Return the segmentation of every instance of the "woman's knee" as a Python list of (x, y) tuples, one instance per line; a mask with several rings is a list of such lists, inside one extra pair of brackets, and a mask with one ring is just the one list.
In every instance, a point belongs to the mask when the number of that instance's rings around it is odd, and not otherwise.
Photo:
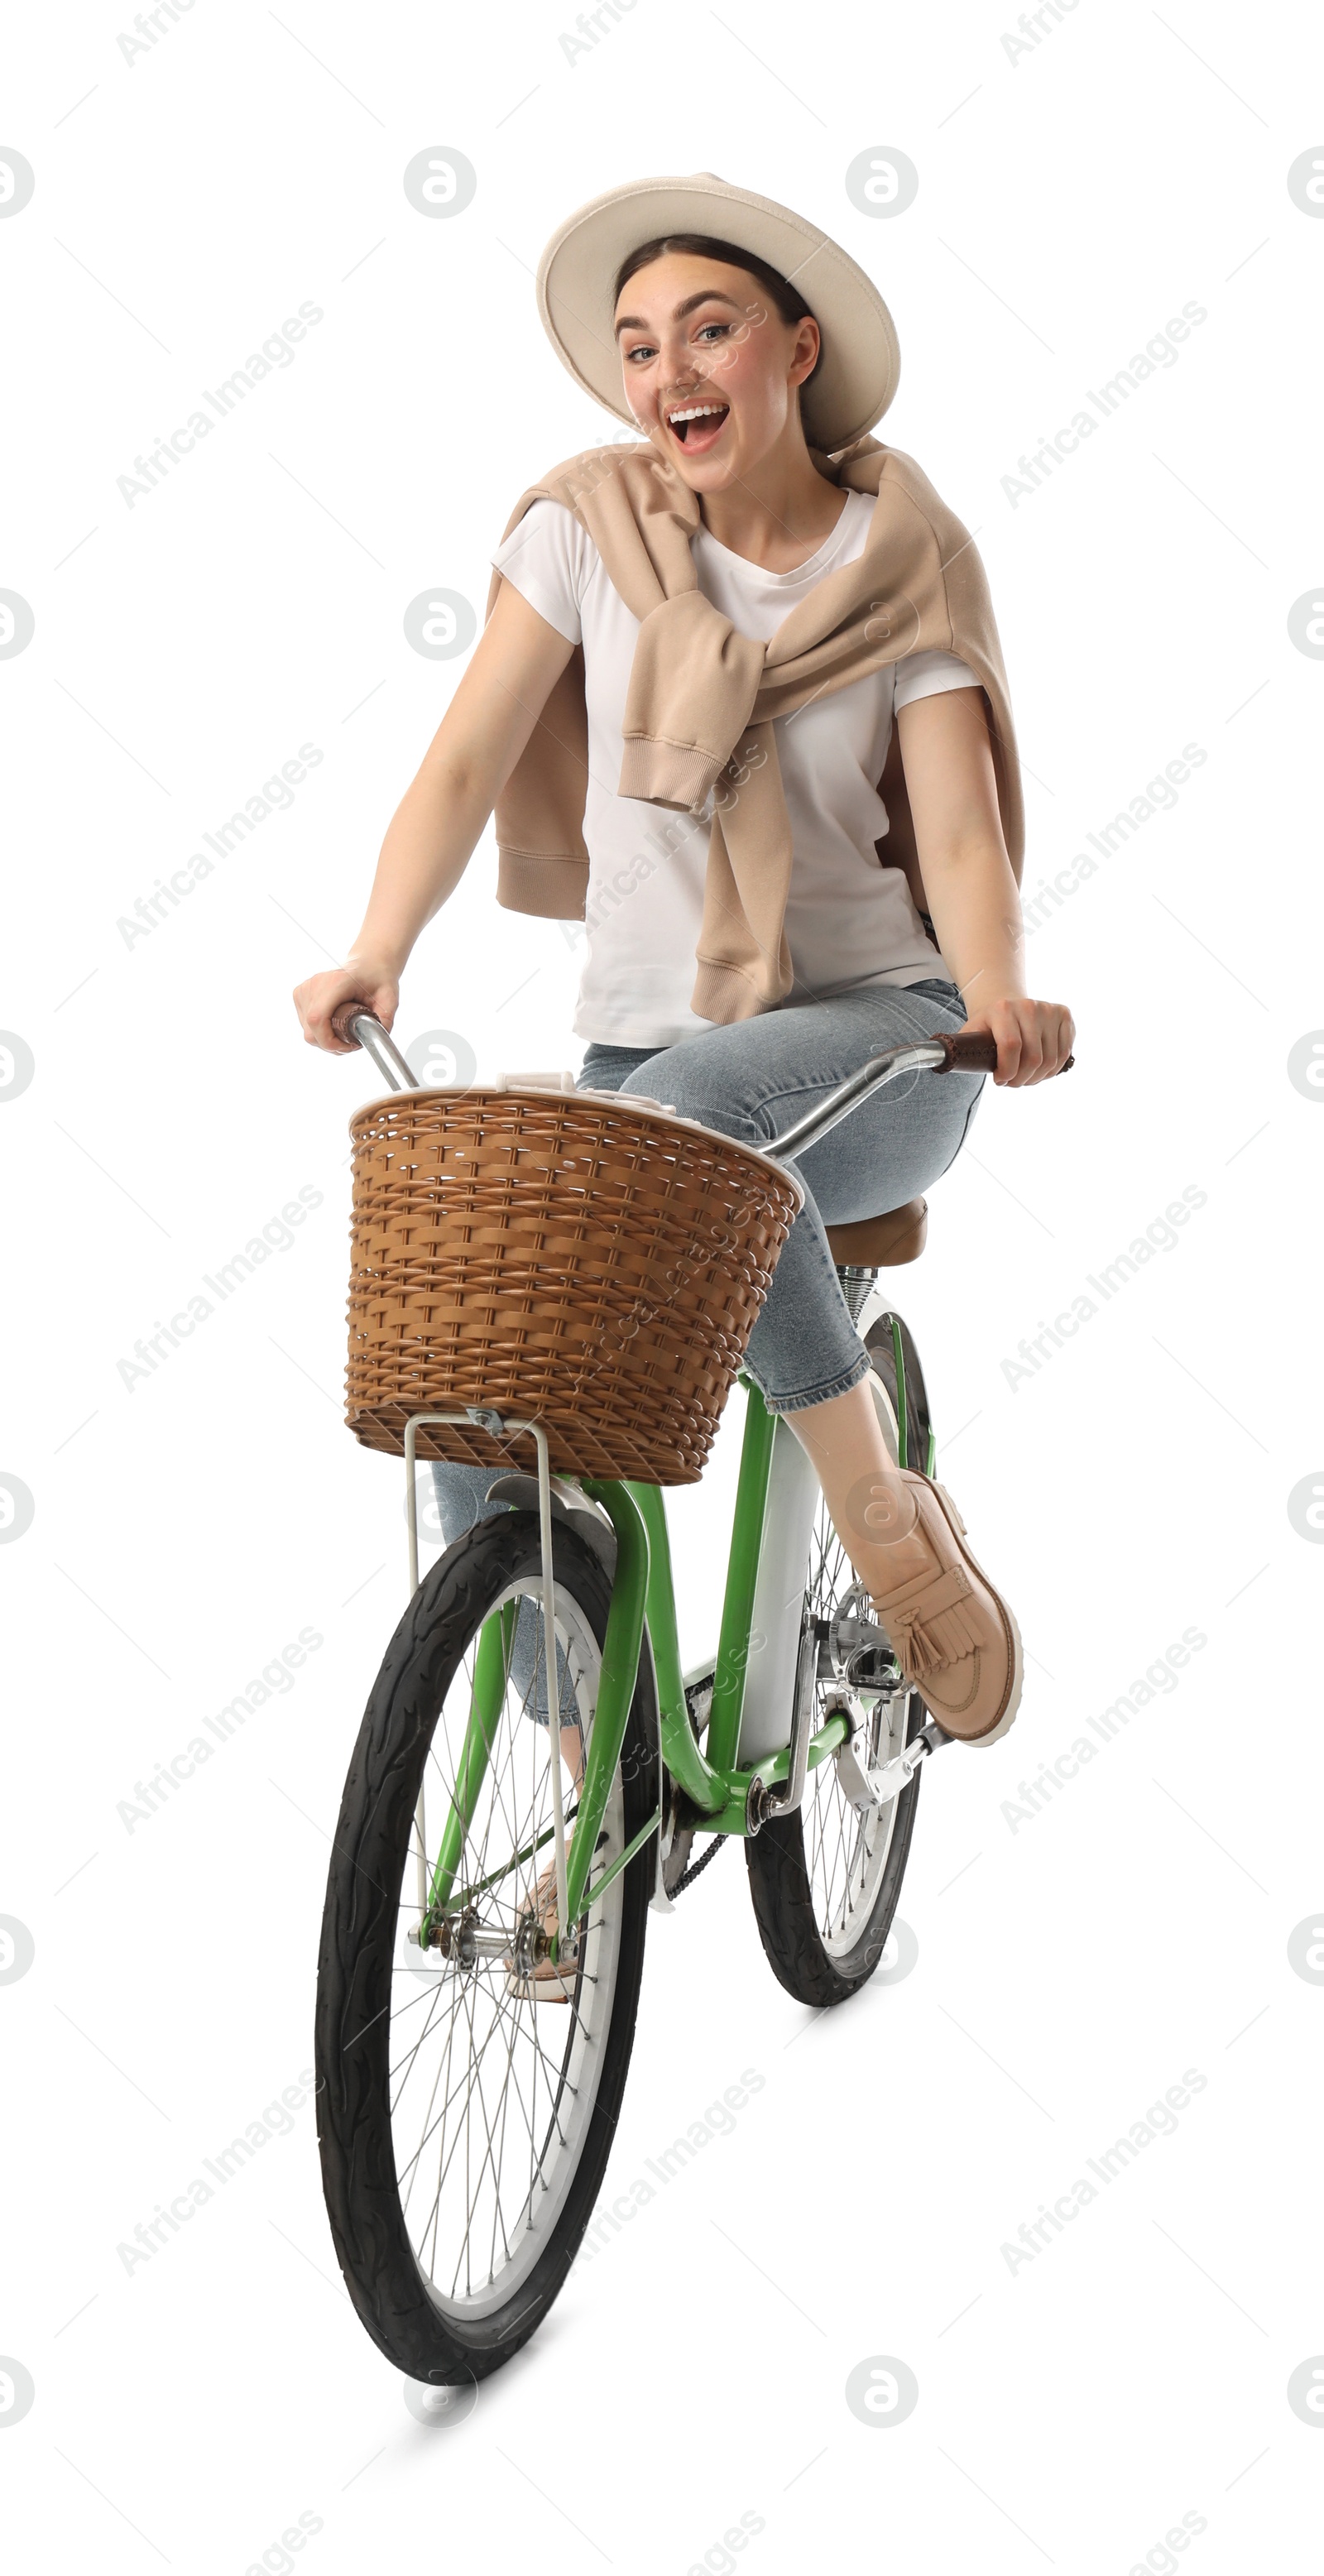
[(664, 1047), (627, 1075), (620, 1086), (623, 1093), (634, 1093), (669, 1104), (676, 1103), (680, 1087), (688, 1088), (685, 1070), (680, 1061), (680, 1049)]
[(757, 1136), (757, 1121), (748, 1108), (737, 1104), (730, 1069), (701, 1047), (690, 1042), (662, 1051), (625, 1082), (623, 1091), (634, 1091), (672, 1106), (677, 1114), (733, 1138)]

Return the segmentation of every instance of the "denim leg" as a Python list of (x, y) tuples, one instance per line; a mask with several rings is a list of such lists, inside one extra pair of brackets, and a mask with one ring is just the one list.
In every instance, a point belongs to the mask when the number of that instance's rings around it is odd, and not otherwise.
[[(841, 1395), (865, 1376), (870, 1363), (842, 1296), (824, 1226), (870, 1217), (905, 1203), (947, 1169), (964, 1139), (983, 1076), (922, 1073), (888, 1086), (792, 1165), (806, 1190), (806, 1202), (781, 1253), (766, 1303), (747, 1347), (746, 1364), (773, 1411), (791, 1411)], [(878, 986), (700, 1033), (646, 1059), (618, 1086), (673, 1102), (678, 1112), (722, 1133), (761, 1148), (883, 1048), (961, 1026), (967, 1016), (955, 988), (932, 983), (922, 987)]]
[[(432, 1472), (444, 1544), (449, 1547), (479, 1522), (498, 1517), (509, 1508), (501, 1501), (486, 1501), (487, 1489), (501, 1470), (491, 1467), (474, 1467), (456, 1462), (433, 1462)], [(541, 1651), (541, 1610), (527, 1599), (520, 1603), (511, 1652), (511, 1682), (515, 1690), (530, 1701), (530, 1713), (542, 1726), (547, 1724), (547, 1703)], [(562, 1727), (578, 1724), (578, 1708), (568, 1674), (558, 1648), (558, 1666), (561, 1676)]]
[(480, 1521), (494, 1517), (506, 1507), (499, 1503), (485, 1501), (487, 1489), (499, 1471), (493, 1468), (471, 1466), (460, 1463), (433, 1462), (433, 1476), (443, 1545), (448, 1547)]
[(595, 1041), (588, 1046), (577, 1081), (577, 1089), (619, 1090), (627, 1078), (662, 1051), (655, 1048), (624, 1047)]

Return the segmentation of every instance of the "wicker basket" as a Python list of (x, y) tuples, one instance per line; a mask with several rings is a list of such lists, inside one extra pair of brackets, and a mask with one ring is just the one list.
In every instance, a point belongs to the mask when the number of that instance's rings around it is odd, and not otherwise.
[[(353, 1118), (353, 1197), (347, 1423), (363, 1445), (401, 1455), (409, 1413), (474, 1404), (542, 1421), (554, 1470), (672, 1485), (697, 1481), (802, 1193), (771, 1159), (637, 1100), (477, 1087), (398, 1094), (369, 1104)], [(499, 1437), (468, 1425), (420, 1428), (417, 1455), (499, 1467), (511, 1461)]]

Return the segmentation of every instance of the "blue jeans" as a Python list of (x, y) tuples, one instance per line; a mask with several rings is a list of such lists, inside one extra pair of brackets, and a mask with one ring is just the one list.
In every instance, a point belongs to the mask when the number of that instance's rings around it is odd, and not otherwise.
[[(824, 1228), (882, 1214), (919, 1194), (952, 1165), (973, 1120), (984, 1076), (916, 1074), (887, 1086), (792, 1164), (808, 1194), (777, 1263), (768, 1297), (747, 1347), (745, 1364), (771, 1411), (790, 1412), (843, 1394), (868, 1374), (869, 1358), (846, 1308)], [(659, 1050), (590, 1043), (579, 1078), (579, 1087), (640, 1093), (673, 1105), (678, 1113), (760, 1149), (872, 1057), (892, 1045), (958, 1029), (968, 1016), (956, 988), (943, 978), (906, 986), (876, 986), (702, 1032)], [(505, 1506), (484, 1501), (494, 1471), (447, 1463), (434, 1466), (439, 1515), (446, 1544)], [(516, 1637), (517, 1680), (533, 1662), (531, 1635)], [(546, 1721), (540, 1677), (538, 1716)]]
[[(887, 1086), (790, 1165), (808, 1192), (779, 1258), (768, 1297), (747, 1346), (745, 1366), (773, 1412), (791, 1412), (844, 1394), (868, 1373), (869, 1361), (843, 1298), (824, 1228), (872, 1217), (907, 1203), (950, 1167), (968, 1131), (984, 1079), (983, 1075), (917, 1073)], [(943, 979), (907, 986), (876, 986), (699, 1033), (661, 1051), (590, 1044), (579, 1078), (579, 1086), (633, 1092), (673, 1105), (679, 1114), (761, 1149), (872, 1057), (893, 1045), (960, 1028), (968, 1015), (955, 987)]]

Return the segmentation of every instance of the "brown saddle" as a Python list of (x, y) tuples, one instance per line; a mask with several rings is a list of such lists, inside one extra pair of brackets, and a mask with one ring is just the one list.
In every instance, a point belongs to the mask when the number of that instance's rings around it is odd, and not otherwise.
[(873, 1269), (901, 1265), (917, 1259), (924, 1247), (927, 1227), (927, 1202), (921, 1197), (879, 1216), (826, 1228), (828, 1244), (835, 1264), (842, 1268)]

